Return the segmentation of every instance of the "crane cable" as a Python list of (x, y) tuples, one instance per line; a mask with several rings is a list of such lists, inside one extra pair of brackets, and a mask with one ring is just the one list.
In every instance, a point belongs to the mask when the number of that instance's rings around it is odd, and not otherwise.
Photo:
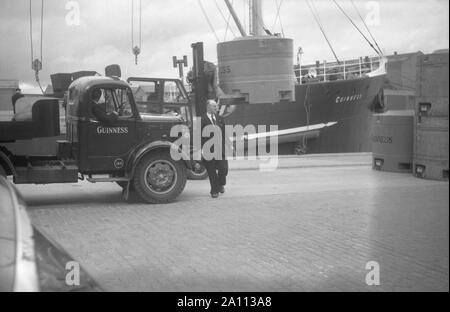
[[(223, 13), (220, 7), (217, 2), (217, 0), (214, 0), (216, 6), (221, 16), (227, 24), (227, 30), (228, 32), (229, 19), (231, 15), (230, 13), (227, 21), (227, 19)], [(232, 29), (230, 27), (230, 30), (234, 36), (235, 36), (235, 35)]]
[(306, 0), (306, 2), (312, 14), (322, 33), (334, 56), (336, 60), (338, 63), (339, 64), (341, 63), (339, 59), (336, 54), (336, 53), (327, 36), (323, 26), (317, 12), (314, 10), (309, 0)]
[(345, 11), (336, 1), (337, 0), (333, 0), (333, 1), (336, 5), (347, 18), (358, 31), (364, 38), (367, 42), (372, 48), (379, 56), (382, 56), (382, 53), (379, 52), (370, 41), (362, 32), (359, 28), (354, 22), (348, 15)]
[(383, 55), (384, 55), (383, 51), (382, 50), (379, 46), (368, 26), (364, 20), (358, 9), (354, 3), (354, 2), (355, 1), (351, 0), (351, 2), (358, 15), (359, 16), (367, 31), (371, 37), (373, 41), (377, 47), (379, 52)]
[[(307, 87), (305, 94), (304, 102), (304, 106), (306, 115), (306, 125), (308, 128), (308, 130), (310, 125), (311, 109), (311, 105), (309, 97), (310, 89), (311, 84), (308, 84)], [(303, 136), (302, 141), (302, 145), (303, 153), (306, 153), (308, 146), (308, 140), (306, 136)]]
[(30, 0), (29, 3), (29, 9), (30, 27), (30, 31), (31, 53), (31, 62), (32, 70), (34, 70), (35, 74), (35, 79), (43, 95), (45, 93), (40, 83), (39, 75), (39, 71), (42, 70), (43, 40), (43, 24), (44, 0), (41, 0), (41, 12), (40, 35), (40, 58), (38, 58), (34, 59), (33, 33), (33, 28), (32, 5), (32, 1)]
[[(230, 27), (231, 14), (229, 11), (228, 15), (226, 28), (224, 36), (224, 40), (225, 42), (227, 37), (228, 31), (229, 28), (230, 30), (230, 31), (234, 34), (232, 35), (236, 37), (234, 33)], [(231, 5), (235, 4), (234, 3), (234, 0), (232, 0)]]
[(220, 40), (216, 33), (212, 24), (210, 20), (207, 15), (202, 3), (201, 0), (198, 0), (199, 6), (200, 6), (204, 16), (207, 21), (208, 24), (210, 28), (217, 40), (217, 42), (220, 42)]
[(277, 10), (277, 12), (274, 23), (273, 24), (272, 29), (275, 29), (275, 27), (277, 20), (279, 20), (281, 29), (282, 36), (285, 37), (284, 33), (284, 29), (281, 18), (280, 13), (281, 7), (283, 3), (284, 0), (282, 0), (279, 2), (276, 0), (275, 3)]
[[(248, 1), (243, 1), (243, 17), (244, 29), (248, 29), (247, 26), (247, 16), (246, 11), (247, 13), (247, 6), (248, 8), (250, 7), (250, 3), (248, 2), (251, 0), (246, 0)], [(248, 17), (249, 19), (249, 16)]]
[(131, 21), (132, 25), (131, 29), (132, 35), (132, 52), (135, 57), (135, 65), (139, 64), (138, 63), (138, 55), (141, 53), (142, 39), (142, 0), (139, 0), (139, 45), (135, 45), (134, 40), (134, 16), (135, 12), (134, 7), (134, 0), (132, 0), (132, 8)]
[[(231, 32), (232, 31), (230, 26), (231, 16), (232, 18), (231, 13), (230, 11), (228, 14), (227, 25), (224, 37), (224, 41), (226, 41), (228, 30), (229, 28)], [(234, 0), (232, 0), (231, 5), (234, 5)], [(237, 36), (232, 32), (235, 37)], [(245, 24), (244, 27), (245, 29)], [(245, 6), (245, 3), (244, 4)]]

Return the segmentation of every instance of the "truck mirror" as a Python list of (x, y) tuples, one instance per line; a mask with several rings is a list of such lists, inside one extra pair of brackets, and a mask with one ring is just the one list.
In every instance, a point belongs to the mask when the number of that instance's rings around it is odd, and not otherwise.
[(121, 70), (120, 66), (116, 64), (114, 64), (107, 66), (105, 69), (105, 76), (110, 77), (116, 77), (120, 78), (121, 76)]

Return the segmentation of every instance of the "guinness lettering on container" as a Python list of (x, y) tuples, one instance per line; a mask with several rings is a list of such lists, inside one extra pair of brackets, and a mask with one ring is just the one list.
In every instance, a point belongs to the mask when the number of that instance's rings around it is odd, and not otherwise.
[(96, 130), (97, 130), (97, 134), (103, 134), (107, 135), (112, 134), (128, 134), (129, 132), (129, 131), (128, 127), (106, 127), (98, 126)]
[(373, 142), (383, 144), (391, 144), (393, 143), (393, 139), (392, 137), (380, 136), (373, 136), (372, 139)]

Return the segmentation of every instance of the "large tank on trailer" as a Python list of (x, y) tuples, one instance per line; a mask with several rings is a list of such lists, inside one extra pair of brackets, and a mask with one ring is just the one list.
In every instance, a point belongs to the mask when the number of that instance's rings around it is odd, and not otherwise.
[(223, 91), (227, 94), (239, 95), (245, 98), (250, 104), (265, 103), (277, 103), (283, 101), (295, 101), (295, 78), (293, 68), (293, 40), (289, 39), (272, 36), (252, 36), (248, 37), (237, 38), (231, 41), (219, 43), (217, 47), (219, 72), (219, 85)]

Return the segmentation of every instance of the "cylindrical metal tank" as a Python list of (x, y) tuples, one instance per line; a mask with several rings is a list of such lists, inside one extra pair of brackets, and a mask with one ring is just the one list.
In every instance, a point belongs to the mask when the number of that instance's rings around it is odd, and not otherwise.
[(415, 131), (414, 154), (414, 173), (417, 177), (436, 180), (448, 180), (449, 172), (449, 117), (419, 117), (416, 123)]
[(238, 38), (232, 41), (219, 43), (217, 49), (218, 54), (219, 78), (219, 85), (226, 94), (230, 94), (239, 95), (246, 98), (250, 104), (261, 103), (276, 103), (282, 101), (295, 101), (295, 80), (293, 68), (293, 40), (291, 39), (267, 36), (254, 36)]
[(382, 171), (412, 173), (413, 151), (413, 134), (414, 114), (414, 110), (404, 110), (402, 111), (389, 111), (385, 113), (373, 115), (372, 126), (372, 141), (373, 163), (373, 169)]

